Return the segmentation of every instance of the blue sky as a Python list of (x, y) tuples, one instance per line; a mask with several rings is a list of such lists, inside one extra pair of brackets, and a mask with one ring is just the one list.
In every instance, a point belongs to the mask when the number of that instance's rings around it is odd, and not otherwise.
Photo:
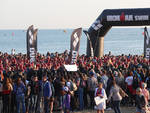
[(37, 28), (42, 29), (58, 29), (75, 28), (80, 27), (87, 28), (91, 25), (104, 9), (108, 9), (127, 8), (146, 8), (150, 7), (150, 0), (0, 0), (0, 29), (26, 29), (32, 24), (36, 26)]

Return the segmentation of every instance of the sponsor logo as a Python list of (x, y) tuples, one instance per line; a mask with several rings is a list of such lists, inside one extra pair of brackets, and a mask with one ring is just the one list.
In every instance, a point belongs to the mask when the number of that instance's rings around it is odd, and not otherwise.
[(132, 15), (125, 15), (123, 11), (121, 14), (122, 15), (109, 15), (106, 17), (107, 21), (142, 21), (149, 20), (149, 16), (147, 15), (134, 15), (136, 16)]
[(99, 29), (103, 26), (100, 21), (101, 20), (96, 20), (92, 25), (93, 29), (97, 31)]
[(31, 64), (33, 62), (35, 62), (35, 48), (30, 48), (30, 60)]
[(147, 15), (139, 15), (141, 16), (136, 15), (135, 17), (134, 15), (135, 21), (138, 21), (149, 20), (149, 16)]
[(120, 21), (120, 15), (108, 15), (107, 17), (107, 21)]
[(148, 46), (149, 42), (149, 38), (146, 39), (146, 43)]
[(150, 37), (149, 38), (148, 32), (145, 31), (146, 44), (149, 45), (149, 41)]
[(147, 37), (146, 40), (146, 44), (149, 45), (149, 37)]
[(72, 58), (71, 62), (72, 64), (76, 63), (77, 53), (77, 51), (72, 51)]
[(30, 29), (29, 31), (29, 37), (30, 35), (29, 42), (31, 46), (33, 42), (33, 35)]
[(149, 58), (150, 56), (150, 48), (146, 48), (146, 56), (144, 57)]
[(79, 41), (79, 36), (78, 38), (77, 31), (74, 35), (74, 39), (73, 44), (74, 48), (75, 48)]

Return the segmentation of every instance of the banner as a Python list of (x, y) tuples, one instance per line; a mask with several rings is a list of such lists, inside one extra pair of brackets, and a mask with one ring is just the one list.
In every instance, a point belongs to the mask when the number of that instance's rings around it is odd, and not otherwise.
[(144, 57), (148, 59), (150, 58), (150, 39), (147, 29), (147, 27), (145, 27), (144, 30)]
[(92, 43), (90, 39), (90, 37), (88, 31), (84, 30), (83, 32), (84, 32), (89, 42), (90, 48), (90, 52), (91, 52), (90, 56), (93, 58), (94, 57), (94, 53)]
[(74, 65), (64, 65), (65, 69), (68, 71), (73, 71), (73, 72), (77, 71), (77, 65), (73, 64)]
[(32, 25), (28, 28), (26, 36), (27, 44), (27, 55), (30, 60), (30, 63), (35, 63), (36, 61), (37, 46), (37, 33), (38, 29), (34, 29), (33, 25)]
[[(89, 35), (94, 49), (94, 56), (100, 57), (100, 43), (97, 43), (100, 37), (104, 37), (111, 28), (111, 27), (116, 26), (141, 26), (150, 25), (150, 8), (132, 8), (134, 9), (128, 8), (130, 9), (105, 9), (98, 17), (93, 23), (88, 30)], [(87, 56), (90, 56), (90, 46), (88, 42), (87, 51)]]
[(80, 44), (80, 38), (82, 34), (82, 28), (77, 28), (79, 29), (75, 29), (72, 34), (71, 37), (71, 43), (70, 47), (71, 55), (71, 64), (75, 64), (76, 63), (79, 52)]

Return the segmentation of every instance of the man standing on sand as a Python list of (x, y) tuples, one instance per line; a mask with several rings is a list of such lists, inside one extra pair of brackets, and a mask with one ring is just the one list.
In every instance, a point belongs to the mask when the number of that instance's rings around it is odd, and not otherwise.
[(103, 70), (102, 76), (101, 77), (103, 85), (103, 87), (106, 91), (107, 86), (108, 76), (107, 77), (106, 73), (107, 75), (106, 70)]
[(43, 89), (44, 103), (44, 111), (45, 113), (49, 113), (49, 106), (51, 105), (49, 105), (51, 94), (52, 96), (52, 92), (50, 83), (47, 79), (47, 74), (45, 73), (43, 77), (44, 87), (43, 85)]
[(30, 99), (31, 99), (30, 111), (33, 113), (36, 113), (37, 111), (37, 102), (39, 90), (38, 79), (37, 75), (34, 73), (33, 77), (32, 75), (32, 80), (29, 84), (29, 85), (31, 89)]
[(94, 73), (92, 71), (88, 74), (90, 74), (90, 79), (89, 77), (87, 84), (88, 82), (88, 88), (90, 99), (90, 103), (91, 101), (90, 105), (92, 108), (93, 110), (94, 106), (94, 98), (95, 88), (97, 87), (98, 83), (97, 79), (94, 77)]

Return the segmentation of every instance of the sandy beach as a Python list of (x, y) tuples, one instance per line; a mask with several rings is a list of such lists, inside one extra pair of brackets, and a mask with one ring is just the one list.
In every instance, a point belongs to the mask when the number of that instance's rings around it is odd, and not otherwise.
[[(122, 113), (135, 113), (135, 107), (121, 107), (121, 109)], [(96, 113), (96, 110), (83, 110), (85, 111), (81, 111), (71, 112), (74, 113)], [(105, 109), (105, 113), (114, 113), (114, 111), (113, 110), (107, 111)], [(59, 111), (58, 111), (53, 112), (56, 113), (63, 113)]]

